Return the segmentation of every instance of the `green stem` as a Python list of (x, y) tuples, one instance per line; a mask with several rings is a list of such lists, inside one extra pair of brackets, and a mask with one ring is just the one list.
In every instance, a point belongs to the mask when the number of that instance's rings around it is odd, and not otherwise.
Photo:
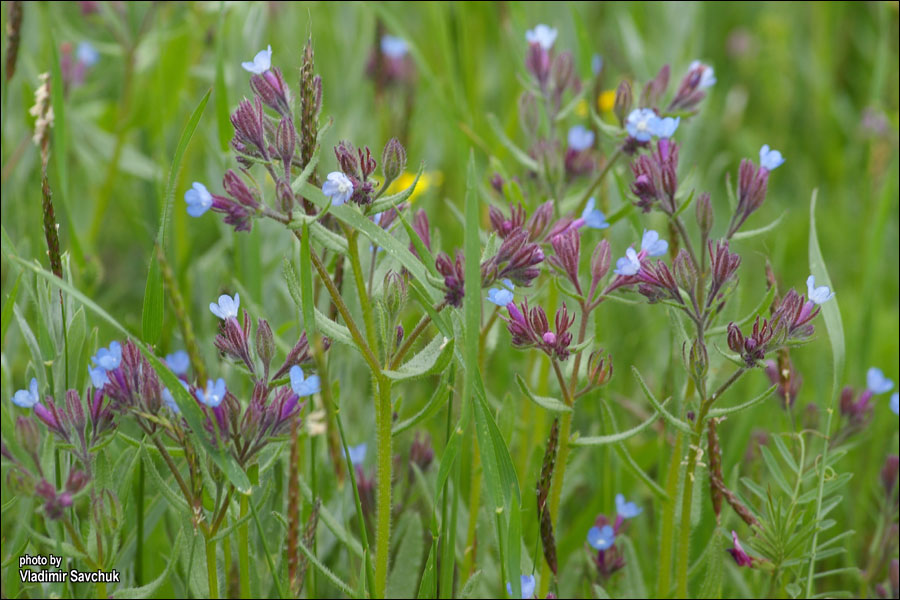
[(344, 227), (344, 232), (348, 242), (348, 252), (363, 315), (369, 347), (377, 353), (377, 343), (375, 326), (372, 308), (367, 291), (361, 266), (357, 241), (358, 237), (358, 232)]
[(240, 598), (247, 599), (251, 597), (250, 592), (250, 577), (249, 573), (250, 569), (249, 552), (249, 523), (245, 518), (248, 513), (248, 495), (242, 494), (240, 500), (240, 519), (244, 522), (238, 527), (239, 552)]
[(615, 152), (610, 157), (605, 165), (583, 194), (579, 202), (576, 214), (581, 214), (589, 198), (611, 169), (614, 164), (622, 154), (621, 148), (617, 148)]
[(375, 584), (374, 594), (376, 598), (384, 598), (387, 581), (391, 520), (392, 443), (391, 424), (392, 409), (391, 404), (391, 381), (385, 377), (377, 376), (378, 395), (376, 413), (377, 443), (377, 486), (376, 539)]
[(145, 477), (144, 462), (140, 461), (139, 465), (136, 503), (137, 523), (137, 533), (135, 559), (135, 582), (138, 587), (143, 586), (143, 557), (144, 535), (144, 493)]
[(218, 577), (216, 565), (216, 541), (214, 535), (210, 535), (205, 542), (206, 554), (207, 570), (209, 590), (209, 598), (214, 599), (218, 599)]
[[(678, 555), (676, 567), (676, 598), (688, 598), (688, 574), (690, 551), (691, 513), (698, 451), (702, 429), (695, 426), (695, 430), (691, 438), (692, 444), (688, 449), (688, 459), (683, 484), (684, 485), (681, 506), (681, 520), (678, 541)], [(697, 423), (702, 423), (703, 419), (698, 418)]]

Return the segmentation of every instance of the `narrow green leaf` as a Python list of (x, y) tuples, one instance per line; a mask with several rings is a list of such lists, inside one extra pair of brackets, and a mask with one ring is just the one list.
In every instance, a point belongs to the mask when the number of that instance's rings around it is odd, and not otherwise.
[(516, 380), (519, 387), (525, 396), (533, 402), (549, 411), (557, 413), (569, 412), (573, 411), (572, 407), (567, 406), (565, 403), (555, 398), (537, 395), (532, 392), (523, 378), (517, 372)]
[(412, 598), (417, 589), (418, 578), (420, 573), (424, 547), (422, 520), (417, 513), (407, 513), (403, 518), (408, 523), (398, 525), (398, 531), (405, 530), (403, 537), (400, 541), (393, 567), (388, 583), (386, 593), (386, 598)]
[(723, 556), (725, 552), (723, 548), (722, 536), (717, 531), (713, 536), (707, 559), (707, 566), (699, 594), (699, 598), (709, 599), (716, 598), (721, 598), (722, 583), (723, 575), (725, 568), (723, 561)]
[[(839, 295), (821, 306), (821, 312), (832, 348), (832, 388), (828, 406), (825, 434), (830, 436), (835, 405), (838, 396), (845, 363), (845, 350), (843, 326), (838, 301)], [(826, 267), (817, 236), (815, 208), (817, 201), (817, 190), (813, 190), (810, 206), (809, 262), (811, 274), (815, 277), (817, 286), (825, 285), (834, 290)], [(813, 595), (815, 564), (817, 558), (818, 530), (816, 530), (811, 541), (808, 573), (806, 579), (806, 597)], [(821, 468), (817, 488), (816, 509), (815, 520), (820, 521), (824, 494), (826, 470)], [(828, 453), (828, 442), (824, 441), (821, 461), (827, 463)]]
[(406, 381), (418, 379), (434, 374), (442, 372), (449, 363), (452, 357), (455, 342), (439, 335), (434, 337), (431, 341), (410, 359), (395, 370), (384, 369), (382, 374), (395, 381)]
[(762, 456), (772, 476), (776, 483), (788, 497), (792, 495), (793, 491), (783, 473), (779, 464), (766, 445), (760, 445), (759, 448)]
[(777, 385), (773, 385), (760, 395), (746, 402), (736, 406), (710, 409), (709, 414), (710, 417), (720, 417), (745, 410), (762, 402), (769, 398), (777, 389)]
[(2, 318), (0, 318), (0, 345), (5, 346), (5, 337), (13, 315), (13, 309), (17, 297), (22, 276), (21, 272), (17, 277), (11, 291), (3, 305), (2, 312)]
[(774, 220), (768, 224), (760, 228), (744, 231), (739, 231), (732, 236), (732, 239), (737, 240), (748, 239), (768, 232), (776, 228), (784, 218), (787, 213), (785, 211)]
[(492, 113), (487, 115), (488, 123), (502, 144), (521, 165), (531, 171), (537, 172), (541, 171), (539, 163), (515, 144), (505, 133), (496, 116)]
[(447, 378), (446, 373), (444, 373), (430, 398), (420, 410), (415, 415), (397, 423), (392, 428), (392, 435), (395, 436), (408, 430), (417, 424), (433, 415), (437, 410), (441, 408), (448, 399), (452, 389), (447, 383)]
[(419, 588), (417, 598), (422, 599), (431, 599), (435, 598), (436, 586), (436, 564), (437, 545), (435, 539), (429, 552)]
[(413, 193), (425, 169), (425, 163), (423, 160), (411, 185), (399, 192), (388, 196), (385, 196), (373, 202), (369, 210), (370, 214), (382, 212), (392, 207), (396, 207), (401, 203), (407, 200)]
[[(139, 587), (119, 588), (115, 589), (115, 598), (130, 599), (140, 599), (152, 597), (160, 586), (169, 579), (169, 576), (177, 560), (178, 556), (178, 552), (172, 552), (165, 568), (159, 576), (148, 584)], [(181, 542), (181, 531), (180, 529), (171, 547), (178, 548)]]
[[(618, 433), (600, 436), (596, 436), (580, 437), (573, 441), (571, 445), (578, 446), (594, 446), (622, 442), (636, 435), (654, 423), (660, 414), (657, 410), (652, 416), (640, 424), (628, 430)], [(669, 402), (670, 398), (668, 398), (660, 405), (664, 407)]]
[[(159, 251), (165, 254), (166, 247), (168, 223), (174, 200), (176, 183), (185, 151), (196, 129), (211, 92), (209, 89), (195, 109), (181, 134), (167, 181), (156, 243)], [(152, 345), (157, 343), (162, 331), (164, 312), (164, 289), (160, 267), (155, 251), (151, 256), (146, 283), (142, 314), (142, 340)]]
[(632, 365), (632, 371), (644, 393), (647, 398), (657, 411), (661, 415), (673, 426), (680, 431), (692, 435), (692, 431), (689, 425), (683, 421), (670, 414), (664, 407), (655, 397), (647, 385), (636, 367)]

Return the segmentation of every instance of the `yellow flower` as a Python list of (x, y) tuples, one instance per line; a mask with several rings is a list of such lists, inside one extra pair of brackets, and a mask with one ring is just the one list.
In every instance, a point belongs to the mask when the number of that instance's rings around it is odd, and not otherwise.
[[(427, 171), (422, 174), (408, 202), (414, 202), (416, 198), (433, 186), (439, 186), (443, 180), (443, 175), (441, 171)], [(408, 188), (415, 180), (416, 175), (414, 173), (406, 172), (393, 181), (386, 192), (387, 195), (396, 194)]]
[(615, 98), (616, 94), (615, 90), (608, 90), (601, 93), (598, 98), (598, 108), (601, 113), (609, 112), (613, 110), (615, 102)]

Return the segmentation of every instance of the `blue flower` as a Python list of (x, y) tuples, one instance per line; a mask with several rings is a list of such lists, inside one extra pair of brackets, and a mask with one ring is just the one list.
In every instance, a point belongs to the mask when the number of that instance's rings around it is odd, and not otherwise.
[(504, 307), (513, 301), (514, 296), (510, 290), (501, 288), (491, 288), (488, 293), (487, 300), (500, 307)]
[(24, 408), (31, 408), (41, 400), (38, 391), (38, 383), (36, 378), (32, 378), (28, 389), (19, 390), (13, 395), (12, 402), (17, 406)]
[(90, 377), (93, 387), (98, 390), (103, 388), (104, 385), (109, 382), (107, 371), (101, 367), (92, 368), (91, 366), (88, 366), (89, 377)]
[(204, 214), (213, 204), (213, 197), (206, 187), (201, 182), (194, 182), (191, 189), (187, 190), (184, 195), (185, 202), (187, 203), (187, 211), (190, 216), (198, 217)]
[(594, 197), (591, 197), (586, 204), (581, 216), (587, 226), (596, 229), (601, 229), (609, 227), (610, 225), (606, 220), (604, 213), (600, 210), (595, 208), (596, 202)]
[(351, 462), (354, 466), (360, 466), (364, 461), (366, 456), (367, 450), (367, 443), (362, 443), (356, 446), (349, 447), (349, 454)]
[(809, 300), (818, 305), (822, 304), (833, 298), (835, 294), (828, 286), (815, 287), (815, 279), (813, 275), (810, 275), (807, 280), (808, 292)]
[(598, 75), (601, 71), (604, 64), (603, 57), (596, 53), (592, 55), (591, 62), (591, 69), (594, 76)]
[(210, 378), (207, 382), (206, 388), (196, 390), (196, 398), (202, 403), (212, 408), (218, 407), (224, 399), (227, 392), (224, 379), (218, 378), (214, 383)]
[(759, 154), (761, 167), (771, 171), (783, 164), (785, 162), (780, 152), (776, 150), (771, 150), (767, 144), (761, 147)]
[(636, 517), (642, 513), (642, 508), (633, 502), (627, 502), (623, 494), (617, 494), (615, 498), (616, 510), (618, 515), (625, 519)]
[(665, 118), (657, 119), (653, 132), (653, 134), (660, 138), (668, 138), (672, 137), (677, 129), (680, 122), (680, 117), (675, 118), (671, 117), (667, 117)]
[(107, 371), (117, 368), (121, 362), (122, 350), (120, 343), (117, 341), (112, 341), (108, 348), (100, 348), (97, 352), (91, 359), (95, 365)]
[(299, 366), (295, 365), (290, 368), (290, 379), (292, 389), (297, 396), (302, 397), (310, 396), (320, 392), (320, 381), (318, 375), (311, 375), (304, 378), (303, 370)]
[(879, 394), (889, 392), (893, 387), (893, 381), (887, 378), (881, 370), (875, 367), (873, 367), (867, 370), (867, 389), (874, 394)]
[(235, 318), (238, 316), (239, 302), (240, 302), (238, 293), (236, 293), (233, 299), (226, 294), (221, 295), (218, 300), (218, 303), (210, 303), (209, 307), (211, 312), (216, 316), (224, 321), (230, 318)]
[(896, 414), (894, 415), (900, 415), (900, 395), (896, 392), (890, 397), (890, 406), (891, 410)]
[(165, 360), (168, 367), (177, 375), (181, 375), (186, 374), (190, 364), (190, 358), (186, 351), (180, 350), (174, 353), (166, 355)]
[(525, 36), (528, 43), (540, 45), (544, 50), (549, 50), (553, 45), (558, 33), (556, 29), (543, 24), (539, 24), (533, 29), (527, 30)]
[(271, 60), (272, 52), (271, 45), (269, 45), (266, 50), (262, 50), (255, 55), (252, 61), (246, 61), (241, 63), (242, 67), (247, 71), (259, 75), (267, 71), (271, 68)]
[[(533, 598), (537, 581), (533, 575), (520, 575), (521, 598), (524, 600)], [(510, 581), (506, 585), (508, 594), (512, 596), (512, 586)]]
[(338, 206), (347, 202), (352, 196), (354, 189), (353, 184), (349, 178), (341, 172), (337, 171), (328, 174), (326, 181), (322, 186), (322, 190), (324, 194), (332, 199), (332, 206)]
[(595, 550), (606, 550), (613, 546), (615, 539), (615, 531), (611, 525), (604, 525), (601, 529), (595, 526), (591, 527), (587, 535), (587, 541)]
[(640, 142), (648, 142), (655, 133), (659, 118), (653, 110), (648, 108), (639, 108), (631, 111), (626, 120), (626, 129), (630, 136)]
[(626, 256), (617, 259), (616, 266), (613, 273), (623, 276), (631, 276), (635, 275), (640, 271), (641, 265), (636, 252), (633, 248), (629, 247), (626, 251)]
[(576, 125), (569, 129), (567, 138), (569, 147), (578, 152), (588, 150), (593, 145), (595, 136), (594, 132), (581, 125)]
[(93, 45), (87, 41), (83, 41), (78, 46), (76, 52), (77, 59), (83, 64), (88, 67), (90, 67), (97, 63), (99, 59), (99, 54)]
[(399, 59), (405, 56), (408, 51), (408, 44), (404, 39), (390, 35), (383, 35), (380, 41), (380, 48), (383, 54), (388, 57), (394, 59)]
[(659, 234), (654, 230), (645, 230), (643, 234), (641, 246), (642, 250), (647, 252), (648, 255), (652, 257), (663, 256), (668, 250), (668, 242), (659, 238)]
[(710, 66), (696, 60), (691, 63), (688, 71), (692, 71), (698, 68), (702, 68), (702, 72), (698, 87), (700, 89), (708, 88), (714, 85), (717, 81), (714, 74), (714, 69)]

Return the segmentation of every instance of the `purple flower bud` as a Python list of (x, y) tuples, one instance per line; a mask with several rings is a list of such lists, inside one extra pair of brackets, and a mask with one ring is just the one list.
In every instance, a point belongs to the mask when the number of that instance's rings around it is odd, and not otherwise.
[(294, 156), (297, 134), (292, 119), (288, 116), (282, 118), (275, 132), (275, 147), (278, 154), (282, 160), (285, 176), (289, 177), (290, 171)]
[(626, 80), (622, 80), (616, 90), (613, 111), (621, 127), (625, 127), (625, 118), (630, 113), (633, 103), (633, 94), (631, 84)]
[(236, 318), (227, 318), (221, 322), (219, 331), (214, 341), (216, 348), (224, 354), (234, 359), (242, 361), (251, 373), (255, 373), (255, 368), (250, 355), (248, 341), (250, 326), (250, 318), (245, 310), (243, 317), (243, 327), (239, 324)]
[(82, 436), (86, 422), (83, 406), (79, 395), (76, 390), (72, 389), (66, 392), (66, 411), (69, 421), (78, 433)]
[(268, 148), (265, 138), (265, 132), (263, 116), (263, 106), (259, 97), (255, 97), (253, 105), (246, 99), (241, 101), (238, 107), (231, 116), (231, 121), (235, 129), (235, 136), (232, 142), (233, 148), (240, 153), (263, 159), (268, 161)]
[[(412, 227), (423, 243), (428, 250), (431, 250), (431, 227), (428, 222), (428, 214), (424, 210), (420, 208), (413, 218)], [(423, 257), (419, 256), (412, 244), (410, 244), (409, 250), (418, 258), (422, 259)]]
[(405, 169), (407, 160), (406, 150), (396, 138), (391, 138), (385, 146), (382, 155), (382, 171), (386, 181), (392, 181), (398, 177)]
[(66, 492), (75, 495), (82, 490), (91, 478), (84, 471), (77, 469), (72, 469), (70, 472), (65, 485)]
[(714, 216), (711, 204), (710, 195), (707, 193), (702, 193), (697, 199), (695, 208), (696, 216), (696, 220), (701, 233), (704, 237), (708, 237), (714, 222)]
[(670, 72), (670, 68), (667, 63), (660, 70), (656, 76), (646, 84), (642, 92), (639, 106), (652, 107), (657, 106), (668, 87)]
[(250, 86), (264, 104), (276, 112), (283, 117), (290, 117), (291, 113), (291, 106), (289, 89), (282, 76), (280, 69), (276, 67), (268, 69), (262, 73), (254, 75), (250, 78)]
[(766, 196), (769, 173), (767, 169), (757, 167), (749, 159), (743, 159), (740, 164), (738, 178), (738, 202), (726, 238), (730, 238), (743, 224), (751, 214), (761, 206)]
[(588, 361), (588, 376), (590, 383), (594, 386), (599, 386), (604, 385), (611, 380), (613, 373), (613, 361), (611, 355), (607, 354), (604, 356), (603, 350), (596, 350), (590, 353)]
[(255, 342), (257, 354), (262, 362), (266, 373), (268, 373), (269, 366), (274, 355), (275, 346), (273, 333), (268, 323), (265, 319), (259, 318), (257, 322), (257, 328)]
[(426, 434), (420, 438), (418, 431), (410, 448), (410, 462), (418, 466), (420, 470), (424, 472), (430, 465), (434, 457), (434, 452), (431, 443), (430, 434)]
[(578, 275), (578, 271), (580, 259), (580, 233), (575, 229), (571, 229), (564, 234), (555, 236), (550, 240), (555, 253), (555, 255), (550, 257), (548, 261), (551, 265), (566, 275), (575, 288), (578, 293), (582, 293)]
[(490, 183), (492, 187), (497, 193), (502, 194), (503, 190), (504, 181), (501, 175), (495, 172), (491, 178)]
[(464, 259), (461, 251), (457, 250), (455, 261), (451, 261), (450, 257), (445, 253), (440, 253), (436, 259), (435, 266), (439, 273), (444, 277), (445, 293), (445, 301), (452, 306), (457, 307), (461, 306), (464, 295)]
[(592, 253), (591, 262), (591, 274), (592, 278), (590, 295), (592, 298), (600, 282), (606, 275), (609, 271), (611, 260), (611, 252), (608, 240), (604, 239), (599, 242)]

